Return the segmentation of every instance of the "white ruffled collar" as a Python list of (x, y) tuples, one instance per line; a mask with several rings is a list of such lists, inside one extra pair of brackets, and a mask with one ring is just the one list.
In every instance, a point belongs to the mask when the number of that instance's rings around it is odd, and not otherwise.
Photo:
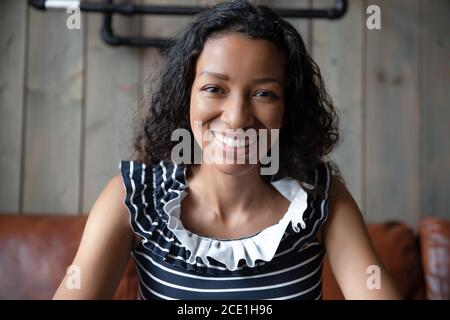
[(254, 267), (256, 260), (270, 261), (274, 256), (281, 240), (290, 222), (292, 222), (292, 227), (295, 232), (300, 232), (299, 223), (302, 229), (306, 228), (303, 218), (303, 214), (307, 207), (307, 194), (296, 180), (289, 179), (282, 179), (271, 183), (281, 194), (291, 202), (288, 209), (278, 223), (268, 227), (253, 236), (237, 239), (217, 239), (198, 235), (186, 229), (180, 219), (180, 206), (181, 202), (188, 193), (184, 190), (179, 190), (169, 189), (168, 192), (176, 192), (177, 196), (164, 205), (164, 210), (168, 216), (168, 227), (184, 247), (191, 252), (188, 262), (192, 264), (197, 263), (196, 258), (200, 257), (203, 263), (208, 266), (210, 263), (207, 257), (212, 258), (224, 264), (228, 270), (233, 271), (237, 269), (239, 261), (244, 259), (248, 267)]

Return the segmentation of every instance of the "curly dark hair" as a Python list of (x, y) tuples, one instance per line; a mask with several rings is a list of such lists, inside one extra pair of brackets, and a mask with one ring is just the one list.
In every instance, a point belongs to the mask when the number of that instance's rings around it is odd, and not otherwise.
[(236, 0), (223, 2), (198, 14), (182, 33), (173, 46), (163, 52), (163, 64), (156, 78), (158, 82), (152, 95), (150, 103), (144, 108), (145, 112), (135, 134), (133, 160), (151, 165), (163, 160), (170, 161), (172, 147), (177, 143), (171, 141), (171, 134), (175, 129), (184, 128), (190, 131), (189, 112), (191, 88), (195, 77), (196, 61), (208, 39), (221, 34), (235, 32), (252, 39), (264, 39), (273, 43), (284, 52), (287, 58), (287, 80), (285, 90), (285, 99), (284, 126), (280, 130), (280, 166), (275, 181), (286, 176), (303, 182), (307, 170), (319, 164), (325, 155), (329, 154), (339, 139), (337, 113), (327, 92), (319, 68), (309, 55), (301, 36), (294, 27), (265, 5), (254, 6), (248, 0)]

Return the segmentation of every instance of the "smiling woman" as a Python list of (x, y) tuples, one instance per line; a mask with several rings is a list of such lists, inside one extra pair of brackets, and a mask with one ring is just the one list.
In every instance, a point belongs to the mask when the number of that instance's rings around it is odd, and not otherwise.
[[(271, 42), (264, 39), (251, 39), (236, 32), (224, 33), (216, 35), (205, 43), (204, 47), (196, 63), (195, 78), (192, 85), (190, 103), (190, 122), (196, 142), (200, 140), (207, 130), (211, 130), (213, 137), (212, 141), (219, 147), (218, 153), (229, 151), (233, 155), (233, 150), (236, 154), (243, 150), (248, 150), (244, 140), (240, 149), (234, 145), (233, 141), (239, 141), (240, 135), (233, 132), (241, 128), (241, 135), (250, 130), (256, 131), (280, 129), (282, 125), (284, 112), (284, 92), (286, 73), (286, 58), (283, 52)], [(256, 168), (255, 164), (245, 161), (244, 165), (236, 161), (218, 161), (216, 167), (222, 172), (233, 175), (244, 175), (250, 170)], [(211, 154), (206, 152), (204, 162), (215, 162), (208, 158)], [(202, 126), (194, 126), (195, 121), (201, 122)], [(266, 145), (264, 149), (270, 149), (270, 145)]]
[[(121, 174), (108, 184), (92, 210), (74, 264), (79, 266), (83, 275), (82, 289), (75, 293), (68, 291), (62, 283), (54, 298), (74, 297), (85, 298), (112, 297), (130, 249), (136, 263), (139, 279), (140, 298), (149, 299), (322, 299), (321, 273), (325, 251), (329, 256), (331, 265), (346, 298), (398, 298), (397, 293), (371, 245), (359, 209), (329, 162), (324, 159), (338, 141), (337, 119), (334, 107), (326, 91), (317, 65), (312, 61), (298, 32), (266, 6), (253, 7), (247, 0), (224, 2), (198, 15), (174, 46), (166, 53), (157, 88), (135, 141), (136, 152), (133, 161), (121, 161)], [(205, 161), (197, 165), (193, 161), (177, 162), (170, 158), (175, 144), (171, 138), (174, 130), (187, 129)], [(262, 156), (279, 152), (279, 171), (270, 175), (260, 175), (261, 161), (254, 163), (233, 161), (238, 154), (249, 156), (251, 143), (257, 141), (263, 148)], [(375, 291), (367, 287), (366, 269), (374, 265), (378, 266), (381, 286)], [(280, 132), (276, 139), (264, 139), (258, 133), (262, 130)], [(209, 161), (225, 152), (232, 154), (231, 161)], [(205, 145), (202, 139), (209, 132), (212, 138)], [(214, 153), (205, 152), (211, 145)]]

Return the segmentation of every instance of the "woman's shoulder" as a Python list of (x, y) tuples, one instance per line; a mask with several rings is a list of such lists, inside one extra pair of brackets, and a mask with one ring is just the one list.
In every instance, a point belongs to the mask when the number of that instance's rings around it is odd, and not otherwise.
[(108, 181), (96, 200), (91, 210), (90, 214), (99, 214), (107, 213), (108, 217), (116, 216), (118, 220), (127, 221), (123, 218), (128, 216), (126, 214), (127, 209), (124, 205), (123, 199), (125, 198), (125, 191), (121, 175), (115, 175)]
[(118, 203), (121, 196), (125, 195), (125, 191), (123, 185), (122, 178), (120, 174), (116, 174), (111, 177), (99, 195), (94, 206), (98, 204), (106, 205), (108, 203)]
[(113, 176), (108, 180), (96, 199), (89, 213), (87, 223), (87, 227), (92, 230), (95, 229), (98, 236), (106, 236), (110, 234), (124, 235), (132, 235), (129, 224), (129, 218), (128, 211), (124, 203), (124, 199), (126, 193), (123, 185), (121, 176), (117, 174)]
[(302, 187), (314, 201), (318, 201), (329, 200), (330, 192), (333, 186), (334, 178), (335, 171), (336, 171), (334, 163), (330, 161), (321, 161), (306, 169), (303, 180), (301, 182)]
[[(117, 232), (133, 233), (130, 223), (130, 218), (129, 209), (126, 204), (127, 194), (128, 193), (124, 182), (122, 174), (116, 174), (109, 180), (97, 199), (90, 213), (92, 215), (101, 216), (96, 219), (100, 221), (107, 219), (113, 223)], [(138, 235), (134, 234), (133, 249), (141, 238)]]

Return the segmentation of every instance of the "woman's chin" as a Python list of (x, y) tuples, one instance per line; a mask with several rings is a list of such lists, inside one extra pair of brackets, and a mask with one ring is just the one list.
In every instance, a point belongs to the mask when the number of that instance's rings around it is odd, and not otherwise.
[(257, 167), (259, 166), (256, 164), (236, 164), (216, 163), (212, 165), (216, 168), (216, 169), (225, 174), (233, 176), (241, 176), (246, 174)]

